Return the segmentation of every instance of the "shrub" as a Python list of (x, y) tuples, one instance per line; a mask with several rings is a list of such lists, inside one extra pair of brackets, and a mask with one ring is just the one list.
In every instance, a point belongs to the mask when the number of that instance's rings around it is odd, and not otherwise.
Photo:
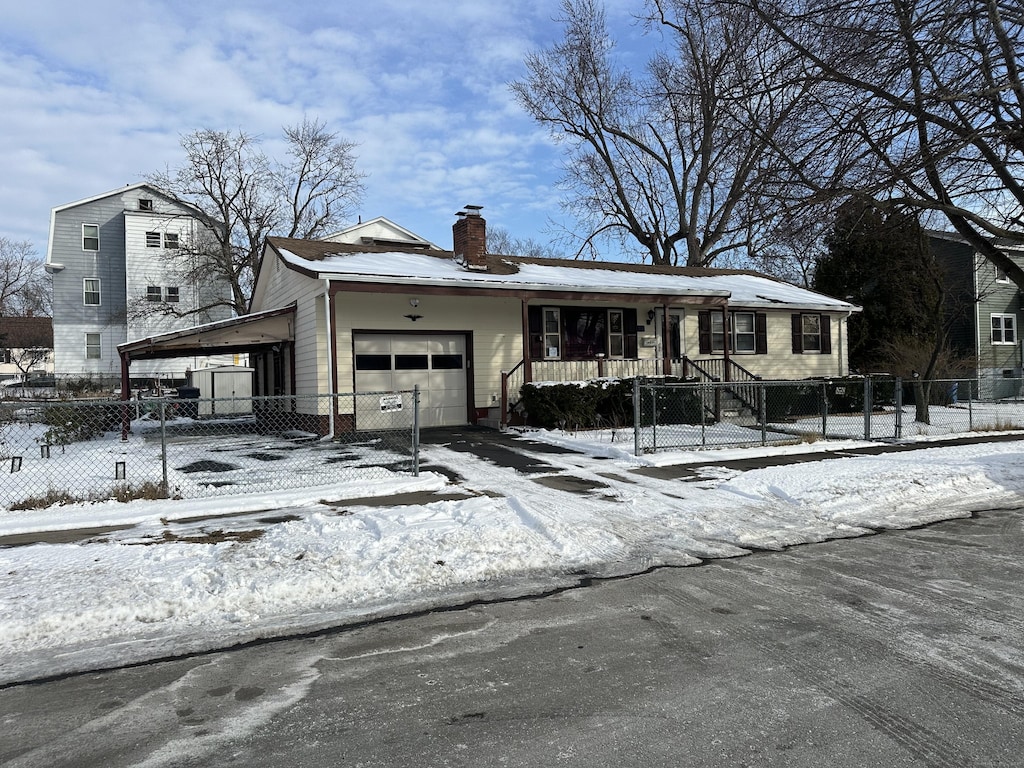
[(47, 443), (57, 445), (66, 445), (100, 436), (106, 432), (118, 429), (121, 422), (123, 405), (117, 402), (106, 401), (94, 403), (56, 403), (43, 408), (43, 422), (49, 426), (43, 437)]
[(560, 428), (569, 430), (595, 427), (599, 423), (598, 414), (598, 402), (605, 397), (604, 387), (592, 382), (583, 385), (575, 384), (538, 384), (528, 383), (523, 386), (521, 392), (521, 403), (525, 410), (529, 424), (546, 428)]

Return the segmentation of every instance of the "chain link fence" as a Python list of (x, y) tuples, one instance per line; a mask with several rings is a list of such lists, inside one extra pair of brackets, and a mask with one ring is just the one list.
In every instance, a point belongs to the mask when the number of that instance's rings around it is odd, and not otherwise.
[[(634, 386), (634, 437), (636, 454), (673, 449), (782, 444), (829, 439), (893, 440), (922, 435), (938, 436), (973, 432), (1024, 429), (1024, 400), (1017, 394), (1007, 397), (982, 399), (982, 390), (977, 379), (907, 380), (889, 376), (809, 381), (708, 382), (676, 384), (637, 380)], [(1020, 380), (1003, 380), (1000, 392), (1022, 393)]]
[(9, 510), (85, 500), (149, 498), (191, 498), (279, 490), (390, 476), (394, 473), (419, 474), (419, 392), (414, 391), (317, 396), (199, 399), (161, 398), (128, 400), (13, 400), (0, 402), (0, 504)]

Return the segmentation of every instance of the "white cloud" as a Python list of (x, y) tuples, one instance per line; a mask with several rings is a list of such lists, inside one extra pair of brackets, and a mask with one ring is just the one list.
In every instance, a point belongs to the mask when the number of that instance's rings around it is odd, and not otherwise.
[(0, 152), (6, 176), (0, 197), (5, 216), (1, 234), (31, 241), (44, 252), (50, 208), (139, 180), (147, 172), (180, 162), (179, 136), (203, 126), (262, 135), (271, 152), (282, 127), (308, 116), (324, 119), (333, 131), (358, 143), (359, 167), (368, 174), (365, 216), (387, 215), (442, 245), (448, 244), (453, 211), (470, 201), (484, 205), (518, 235), (539, 237), (545, 221), (535, 212), (556, 208), (551, 176), (558, 157), (544, 133), (517, 108), (506, 84), (521, 75), (525, 52), (546, 44), (557, 34), (550, 5), (539, 0), (512, 0), (501, 5), (460, 0), (439, 7), (410, 0), (382, 0), (371, 5), (326, 6), (302, 0), (287, 5), (265, 2), (142, 1), (130, 8), (104, 0), (88, 4), (59, 0), (45, 1), (11, 8), (0, 31), (0, 97), (7, 106)]

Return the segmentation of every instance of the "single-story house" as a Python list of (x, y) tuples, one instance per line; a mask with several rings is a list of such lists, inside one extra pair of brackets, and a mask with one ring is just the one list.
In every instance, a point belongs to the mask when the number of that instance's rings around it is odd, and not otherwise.
[[(523, 382), (671, 375), (728, 381), (842, 376), (848, 373), (846, 325), (855, 305), (749, 271), (658, 267), (632, 264), (532, 258), (487, 253), (485, 220), (476, 206), (467, 206), (454, 223), (452, 252), (417, 244), (319, 241), (269, 237), (266, 242), (248, 316), (215, 325), (214, 330), (239, 342), (249, 327), (261, 345), (251, 349), (250, 363), (256, 370), (256, 395), (295, 395), (396, 391), (421, 388), (421, 425), (503, 424)], [(260, 324), (287, 321), (288, 332), (269, 337)], [(335, 413), (336, 424), (359, 428), (357, 413)]]

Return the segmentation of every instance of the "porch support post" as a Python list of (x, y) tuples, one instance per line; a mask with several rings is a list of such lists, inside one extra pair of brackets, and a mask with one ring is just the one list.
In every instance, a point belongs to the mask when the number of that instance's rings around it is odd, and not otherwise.
[(662, 326), (663, 374), (669, 376), (672, 372), (670, 326), (669, 310), (670, 306), (667, 301), (663, 303)]
[(127, 403), (131, 396), (129, 368), (130, 364), (130, 357), (125, 353), (120, 353), (121, 371), (121, 399), (124, 403), (121, 408), (121, 437), (122, 441), (127, 441), (130, 430), (130, 408)]
[(524, 383), (528, 383), (532, 381), (532, 362), (530, 358), (530, 334), (528, 304), (528, 299), (524, 297), (521, 300), (522, 324), (523, 360), (523, 379)]
[(728, 304), (724, 303), (722, 308), (723, 318), (723, 379), (726, 383), (731, 380), (730, 373), (730, 343), (731, 331), (729, 323), (729, 313)]

